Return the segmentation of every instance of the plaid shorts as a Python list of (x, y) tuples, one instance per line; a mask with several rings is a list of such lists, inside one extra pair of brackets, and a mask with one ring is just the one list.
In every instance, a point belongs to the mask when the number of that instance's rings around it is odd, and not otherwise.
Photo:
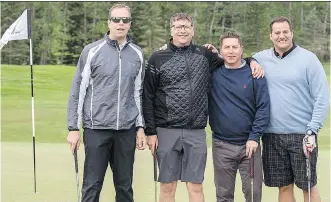
[[(263, 147), (262, 156), (264, 176), (264, 182), (266, 186), (273, 187), (282, 187), (291, 184), (295, 183), (297, 187), (304, 190), (308, 190), (308, 180), (306, 172), (306, 158), (303, 152), (302, 141), (305, 135), (303, 134), (264, 134), (262, 137)], [(310, 155), (311, 173), (311, 180), (310, 187), (316, 186), (317, 181), (316, 168), (318, 152), (317, 146)], [(316, 140), (317, 143), (317, 137)]]

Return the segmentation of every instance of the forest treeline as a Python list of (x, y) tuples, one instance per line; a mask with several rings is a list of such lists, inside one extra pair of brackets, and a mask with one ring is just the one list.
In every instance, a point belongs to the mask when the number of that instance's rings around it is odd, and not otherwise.
[[(132, 8), (132, 23), (130, 34), (135, 40), (138, 45), (142, 47), (146, 58), (170, 39), (169, 19), (176, 12), (186, 12), (193, 16), (195, 27), (194, 43), (199, 44), (212, 43), (218, 46), (219, 42), (219, 36), (226, 31), (235, 31), (240, 34), (243, 40), (245, 56), (249, 56), (260, 50), (272, 47), (269, 37), (269, 24), (271, 19), (277, 16), (286, 16), (292, 21), (295, 43), (315, 53), (321, 61), (329, 61), (330, 57), (330, 2), (221, 2), (127, 2)], [(84, 46), (103, 37), (107, 30), (108, 11), (114, 2), (73, 2), (1, 2), (1, 35), (17, 19), (26, 8), (32, 8), (33, 48), (34, 64), (66, 64), (75, 65)], [(11, 41), (1, 50), (1, 64), (29, 64), (29, 40)]]

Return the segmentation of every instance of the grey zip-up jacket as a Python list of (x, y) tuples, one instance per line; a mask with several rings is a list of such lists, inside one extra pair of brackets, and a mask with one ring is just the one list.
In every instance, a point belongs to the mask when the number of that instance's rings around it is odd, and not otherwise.
[(144, 63), (143, 54), (141, 48), (130, 42), (129, 37), (126, 44), (120, 48), (116, 40), (110, 40), (107, 33), (104, 38), (85, 46), (80, 56), (75, 74), (73, 80), (68, 102), (67, 115), (67, 122), (69, 131), (79, 130), (81, 120), (84, 128), (95, 129), (109, 129), (118, 130), (129, 129), (133, 126), (140, 127), (144, 127), (144, 121), (142, 113), (142, 85), (144, 77)]

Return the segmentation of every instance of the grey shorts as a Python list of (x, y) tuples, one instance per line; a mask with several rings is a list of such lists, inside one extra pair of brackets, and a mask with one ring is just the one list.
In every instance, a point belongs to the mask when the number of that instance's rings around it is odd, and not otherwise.
[(175, 181), (181, 180), (183, 182), (189, 182), (193, 183), (198, 184), (202, 183), (204, 179), (204, 175), (206, 164), (207, 152), (206, 137), (206, 133), (204, 129), (177, 129), (161, 128), (157, 128), (158, 143), (157, 156), (158, 163), (159, 169), (159, 174), (158, 181), (162, 183), (169, 183)]

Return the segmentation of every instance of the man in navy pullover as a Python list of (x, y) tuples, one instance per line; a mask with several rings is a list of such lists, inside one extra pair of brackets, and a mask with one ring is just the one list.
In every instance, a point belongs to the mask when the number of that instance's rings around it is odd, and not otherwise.
[(225, 64), (222, 68), (218, 68), (212, 75), (211, 96), (209, 108), (211, 128), (213, 132), (213, 148), (214, 177), (216, 192), (217, 202), (234, 201), (234, 193), (236, 173), (238, 168), (242, 179), (242, 185), (246, 200), (251, 202), (250, 172), (250, 168), (249, 164), (250, 158), (254, 157), (254, 202), (260, 202), (262, 189), (262, 172), (260, 138), (266, 128), (269, 121), (270, 111), (270, 103), (267, 85), (265, 78), (255, 79), (252, 77), (250, 68), (241, 57), (243, 52), (241, 39), (236, 33), (225, 33), (220, 39), (220, 50), (224, 60)]

